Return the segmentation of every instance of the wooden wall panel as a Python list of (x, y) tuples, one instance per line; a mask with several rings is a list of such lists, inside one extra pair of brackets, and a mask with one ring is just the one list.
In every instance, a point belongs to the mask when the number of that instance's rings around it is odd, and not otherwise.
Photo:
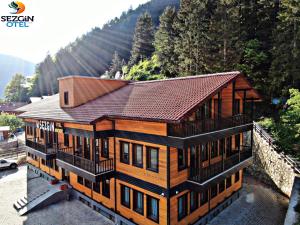
[[(188, 169), (183, 169), (185, 170), (178, 171), (178, 152), (177, 148), (171, 147), (170, 148), (170, 186), (173, 187), (187, 180), (188, 178)], [(188, 156), (190, 155), (189, 153)], [(190, 161), (189, 159), (188, 162)]]
[(62, 125), (66, 128), (80, 129), (83, 130), (93, 131), (93, 127), (92, 125), (73, 123), (65, 123)]
[(70, 183), (73, 187), (74, 188), (79, 191), (85, 194), (89, 197), (92, 198), (92, 193), (91, 189), (88, 188), (83, 185), (79, 184), (77, 181), (77, 174), (70, 172), (69, 171), (70, 177)]
[(154, 134), (164, 136), (168, 135), (167, 134), (167, 125), (166, 123), (150, 122), (143, 121), (125, 120), (116, 120), (116, 125), (115, 123), (116, 128), (114, 129), (119, 130), (127, 131), (138, 132), (148, 134)]
[[(144, 142), (134, 141), (128, 139), (124, 139), (116, 138), (116, 170), (134, 177), (153, 183), (162, 187), (166, 187), (167, 185), (166, 176), (167, 178), (166, 172), (167, 174), (166, 164), (167, 156), (166, 151), (167, 147), (166, 146), (158, 145), (153, 144)], [(157, 173), (146, 169), (146, 146), (155, 147), (155, 148), (159, 148), (159, 172)], [(136, 167), (132, 165), (132, 143), (143, 145), (143, 168)], [(131, 143), (130, 146), (130, 165), (120, 162), (120, 141), (123, 141)]]
[(92, 193), (92, 198), (98, 202), (102, 204), (108, 208), (113, 209), (114, 211), (115, 197), (115, 183), (114, 178), (111, 178), (110, 181), (110, 198), (106, 198), (108, 197), (102, 195), (102, 182), (100, 182), (100, 194), (94, 191)]
[[(120, 214), (128, 219), (132, 219), (135, 223), (145, 225), (157, 225), (158, 223), (155, 222), (147, 218), (147, 205), (146, 195), (152, 196), (153, 197), (159, 199), (159, 224), (166, 225), (167, 223), (167, 200), (165, 197), (153, 193), (135, 186), (125, 182), (118, 180), (117, 181), (117, 210)], [(144, 193), (144, 215), (137, 213), (133, 210), (133, 191), (132, 189), (139, 191), (143, 193)], [(121, 184), (125, 185), (131, 188), (131, 205), (130, 209), (126, 207), (121, 204)]]
[(222, 100), (222, 115), (223, 117), (227, 117), (232, 116), (232, 86), (233, 88), (232, 82), (231, 84), (222, 90), (222, 96), (221, 94)]
[(96, 131), (110, 130), (113, 129), (113, 122), (109, 120), (103, 120), (101, 121), (96, 123)]

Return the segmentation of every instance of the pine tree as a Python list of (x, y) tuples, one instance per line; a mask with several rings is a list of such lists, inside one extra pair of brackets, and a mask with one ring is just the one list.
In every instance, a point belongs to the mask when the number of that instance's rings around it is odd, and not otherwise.
[(137, 63), (141, 60), (150, 58), (154, 50), (153, 41), (154, 43), (154, 30), (152, 20), (150, 14), (146, 12), (138, 18), (133, 39), (133, 44), (131, 52), (131, 57), (129, 62), (129, 66), (131, 66)]
[(124, 60), (120, 60), (122, 59), (120, 58), (117, 51), (116, 50), (113, 56), (112, 62), (109, 70), (109, 74), (110, 78), (114, 78), (117, 72), (122, 72), (122, 68), (124, 65)]
[(175, 48), (174, 41), (177, 35), (176, 31), (173, 26), (175, 18), (176, 18), (176, 9), (171, 7), (167, 7), (163, 13), (160, 18), (160, 24), (158, 30), (155, 35), (155, 53), (158, 57), (161, 64), (161, 72), (167, 77), (175, 77), (177, 74), (177, 54), (175, 54)]
[(293, 88), (300, 88), (300, 2), (296, 0), (282, 0), (280, 6), (279, 19), (277, 27), (274, 33), (275, 41), (273, 49), (273, 59), (272, 66), (270, 72), (270, 77), (272, 81), (271, 89), (271, 93), (277, 97), (282, 95), (287, 96), (288, 94), (288, 89)]
[(211, 7), (212, 1), (190, 0), (182, 0), (180, 7), (174, 27), (178, 33), (178, 36), (175, 41), (175, 53), (178, 54), (178, 70), (181, 75), (188, 75), (199, 74), (204, 73), (208, 71), (206, 61), (204, 56), (205, 56), (208, 44), (208, 35), (209, 23), (211, 15)]

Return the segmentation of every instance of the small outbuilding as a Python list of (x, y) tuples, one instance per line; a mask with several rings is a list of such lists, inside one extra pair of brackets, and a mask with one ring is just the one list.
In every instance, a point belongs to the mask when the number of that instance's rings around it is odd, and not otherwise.
[(0, 141), (4, 141), (8, 139), (9, 137), (10, 127), (8, 126), (0, 126)]

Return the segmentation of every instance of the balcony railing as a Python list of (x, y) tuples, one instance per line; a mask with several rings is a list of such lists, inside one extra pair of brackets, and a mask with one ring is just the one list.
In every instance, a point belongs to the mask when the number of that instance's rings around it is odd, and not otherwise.
[(252, 157), (252, 151), (251, 147), (246, 146), (242, 146), (242, 149), (236, 153), (228, 157), (223, 160), (205, 167), (201, 168), (190, 168), (190, 172), (189, 179), (190, 180), (200, 183), (202, 183), (229, 169), (243, 161)]
[(113, 163), (113, 159), (102, 160), (98, 162), (95, 162), (91, 160), (83, 158), (82, 157), (71, 154), (65, 151), (58, 150), (57, 153), (57, 159), (59, 159), (72, 165), (80, 168), (96, 175), (108, 172), (113, 171), (114, 167)]
[(199, 121), (195, 121), (191, 122), (192, 121), (183, 122), (179, 124), (169, 124), (168, 127), (168, 136), (185, 137), (192, 136), (200, 134), (228, 128), (234, 127), (250, 123), (253, 121), (246, 115), (244, 114), (239, 114), (233, 116), (224, 118), (208, 119), (203, 120)]
[(27, 146), (43, 153), (48, 154), (55, 154), (56, 152), (55, 148), (51, 147), (51, 145), (46, 145), (32, 141), (28, 139), (26, 139), (26, 146)]

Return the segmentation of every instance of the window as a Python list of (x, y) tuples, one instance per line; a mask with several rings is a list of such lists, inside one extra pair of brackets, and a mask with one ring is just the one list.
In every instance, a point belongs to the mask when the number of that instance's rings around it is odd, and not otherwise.
[(133, 145), (133, 165), (138, 167), (143, 168), (143, 147), (142, 145), (134, 144)]
[(44, 137), (44, 130), (40, 130), (40, 138), (43, 139)]
[(156, 148), (151, 147), (147, 147), (147, 169), (155, 172), (158, 172), (158, 149)]
[(100, 182), (97, 182), (93, 184), (93, 191), (98, 192), (96, 193), (100, 193)]
[(207, 203), (208, 201), (208, 190), (205, 191), (200, 194), (200, 202), (201, 206)]
[(240, 112), (240, 99), (235, 99), (234, 102), (234, 111), (233, 115), (239, 114)]
[(225, 189), (225, 180), (224, 180), (220, 182), (219, 185), (219, 193), (222, 193)]
[(69, 104), (68, 92), (64, 92), (64, 104), (67, 105)]
[(120, 154), (120, 161), (123, 163), (129, 164), (129, 143), (127, 142), (120, 142), (121, 151)]
[(130, 208), (130, 188), (126, 186), (122, 185), (121, 186), (121, 204), (126, 207)]
[(201, 155), (202, 161), (204, 161), (208, 160), (208, 143), (204, 144), (201, 144)]
[(211, 186), (211, 198), (212, 198), (216, 197), (218, 193), (218, 188), (216, 183), (215, 185)]
[(182, 195), (182, 196), (178, 198), (178, 221), (179, 221), (184, 218), (187, 214), (187, 194), (186, 194)]
[(217, 141), (213, 141), (211, 144), (211, 158), (217, 157), (218, 155), (218, 142)]
[(83, 185), (83, 178), (79, 176), (77, 176), (77, 181), (78, 183)]
[(46, 161), (43, 159), (41, 159), (41, 164), (44, 165), (45, 165)]
[(232, 176), (226, 178), (226, 188), (228, 188), (232, 185), (232, 181), (231, 177)]
[(232, 137), (228, 137), (227, 139), (226, 137), (226, 157), (227, 157), (231, 156), (232, 152)]
[(108, 179), (104, 180), (103, 179), (102, 186), (102, 192), (103, 196), (108, 197), (106, 198), (110, 198), (110, 180)]
[(235, 173), (235, 182), (238, 182), (240, 179), (240, 175), (239, 171)]
[(91, 189), (92, 188), (92, 184), (91, 181), (90, 181), (86, 179), (84, 179), (84, 184), (87, 188)]
[(158, 223), (159, 223), (159, 200), (150, 196), (147, 196), (147, 218), (148, 218)]
[(109, 158), (109, 139), (107, 138), (103, 138), (102, 141), (102, 157)]
[(238, 135), (235, 135), (235, 149), (240, 149), (240, 134), (236, 134)]
[(64, 134), (64, 146), (69, 146), (69, 135), (68, 134)]
[(181, 149), (179, 149), (177, 150), (178, 154), (178, 169), (179, 171), (185, 169), (187, 166), (187, 150)]
[(142, 215), (144, 214), (144, 197), (143, 193), (139, 192), (140, 191), (133, 190), (133, 210), (137, 212)]
[(190, 210), (191, 212), (197, 209), (199, 205), (199, 202), (198, 193), (194, 191), (193, 191), (191, 192), (190, 193)]

